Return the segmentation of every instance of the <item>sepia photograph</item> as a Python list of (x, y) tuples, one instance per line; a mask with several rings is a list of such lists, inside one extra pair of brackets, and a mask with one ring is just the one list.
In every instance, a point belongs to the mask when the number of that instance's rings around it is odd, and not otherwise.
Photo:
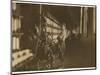
[(65, 4), (49, 3), (21, 1), (12, 0), (11, 15), (11, 23), (12, 21), (11, 28), (11, 45), (12, 43), (11, 52), (11, 62), (12, 74), (25, 73), (29, 73), (42, 72), (47, 71), (45, 72), (57, 71), (72, 70), (79, 69), (77, 70), (83, 69), (87, 70), (88, 69), (96, 69), (96, 6), (94, 5), (89, 5)]

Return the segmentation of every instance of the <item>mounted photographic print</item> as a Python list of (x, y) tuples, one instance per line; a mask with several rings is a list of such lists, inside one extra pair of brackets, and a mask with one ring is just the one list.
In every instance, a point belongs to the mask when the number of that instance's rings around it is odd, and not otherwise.
[(49, 72), (62, 71), (75, 70), (79, 70), (96, 69), (96, 6), (94, 5), (87, 5), (67, 4), (38, 2), (28, 1), (13, 0), (12, 2), (12, 6), (11, 11), (12, 11), (11, 20), (12, 20), (11, 31), (12, 36), (11, 37), (12, 46), (11, 61), (12, 74), (31, 73)]

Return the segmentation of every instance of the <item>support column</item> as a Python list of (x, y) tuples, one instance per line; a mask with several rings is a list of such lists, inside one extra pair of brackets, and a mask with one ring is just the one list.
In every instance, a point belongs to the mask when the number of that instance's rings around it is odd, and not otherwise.
[(41, 22), (42, 10), (42, 5), (40, 3), (40, 34), (41, 36), (42, 27)]
[(83, 33), (84, 37), (87, 37), (87, 27), (88, 15), (88, 7), (84, 7), (84, 14), (83, 27)]
[(97, 33), (96, 32), (96, 7), (94, 7), (93, 10), (93, 34)]
[(83, 16), (83, 7), (81, 7), (80, 12), (80, 34), (82, 34), (82, 22), (83, 18), (82, 20)]

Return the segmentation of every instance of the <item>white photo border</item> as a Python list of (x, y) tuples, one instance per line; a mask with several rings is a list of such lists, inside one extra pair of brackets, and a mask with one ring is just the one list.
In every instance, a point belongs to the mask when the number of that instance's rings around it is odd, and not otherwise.
[[(28, 71), (16, 72), (12, 72), (12, 58), (11, 61), (11, 74), (28, 74), (41, 73), (55, 72), (59, 72), (70, 71), (75, 71), (88, 70), (95, 70), (97, 69), (96, 65), (95, 67), (90, 67), (78, 68), (74, 68), (60, 69), (47, 70), (37, 71)], [(80, 7), (92, 7), (97, 9), (97, 7), (96, 5), (92, 5), (78, 4), (65, 3), (61, 3), (49, 2), (45, 2), (39, 1), (41, 2), (37, 1), (30, 1), (16, 0), (12, 1), (14, 0), (12, 0), (11, 3), (11, 8), (12, 10), (12, 3), (20, 3), (33, 4), (40, 4), (49, 5), (53, 5), (66, 6)], [(97, 17), (97, 10), (96, 11), (96, 19)], [(12, 50), (11, 52), (11, 59), (12, 57)], [(11, 44), (11, 50), (12, 48), (12, 42)], [(12, 28), (12, 23), (11, 25), (11, 30)], [(12, 41), (12, 36), (11, 38), (11, 43)], [(11, 15), (12, 15), (12, 11), (11, 10)], [(97, 20), (96, 23), (97, 25)], [(12, 17), (13, 16), (11, 16), (11, 17)], [(11, 33), (12, 35), (12, 32)], [(96, 62), (96, 64), (97, 64), (97, 63)]]

